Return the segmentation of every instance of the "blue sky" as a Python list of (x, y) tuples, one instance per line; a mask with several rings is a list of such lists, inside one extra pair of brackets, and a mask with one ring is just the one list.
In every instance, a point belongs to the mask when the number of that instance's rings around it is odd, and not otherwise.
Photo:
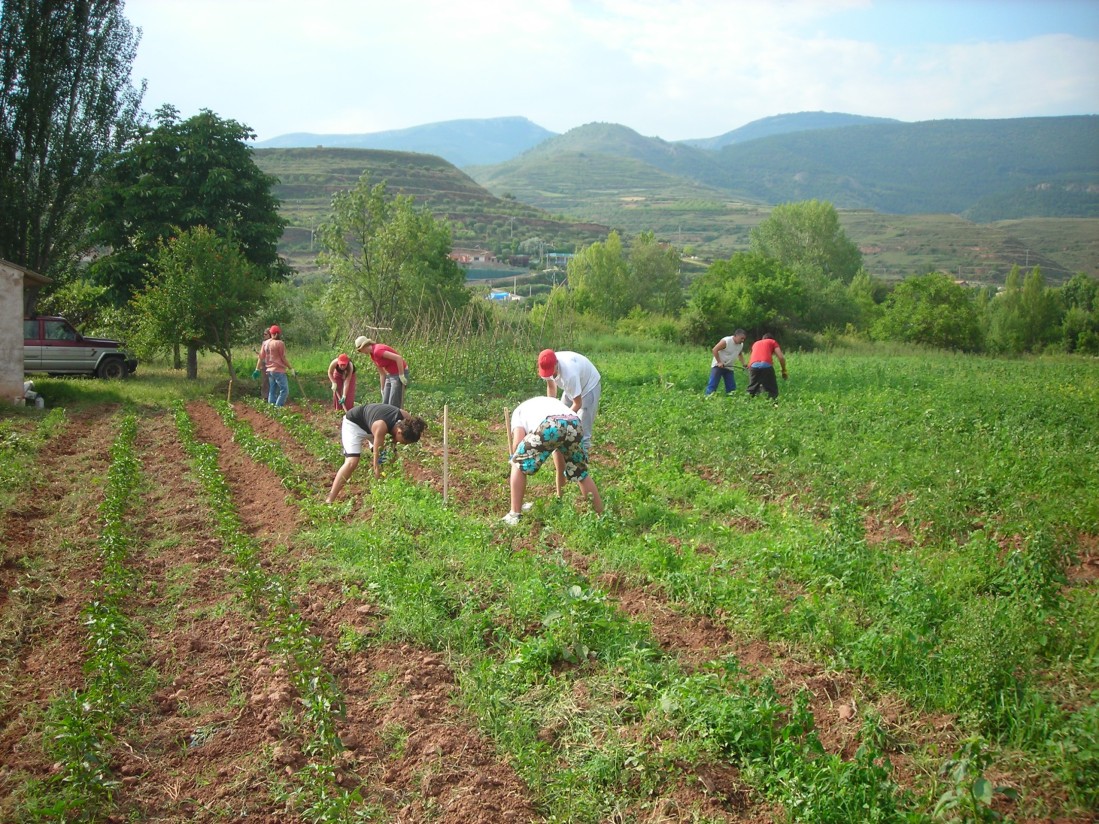
[(133, 79), (147, 81), (146, 110), (170, 102), (186, 117), (204, 108), (249, 125), (261, 140), (292, 132), (336, 134), (376, 132), (456, 119), (521, 116), (557, 133), (595, 121), (617, 123), (666, 140), (713, 137), (766, 116), (802, 111), (834, 111), (906, 120), (1099, 114), (1099, 0), (464, 0), (309, 0), (126, 0), (125, 15), (143, 31)]

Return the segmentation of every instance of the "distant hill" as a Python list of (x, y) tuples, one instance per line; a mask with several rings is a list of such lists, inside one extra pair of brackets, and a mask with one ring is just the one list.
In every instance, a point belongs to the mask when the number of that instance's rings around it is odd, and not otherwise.
[(300, 148), (296, 149), (255, 149), (253, 155), (258, 168), (280, 180), (272, 192), (281, 202), (280, 212), (289, 222), (279, 249), (300, 272), (312, 269), (316, 251), (313, 234), (317, 226), (329, 217), (332, 198), (337, 191), (352, 189), (366, 171), (371, 185), (384, 182), (390, 194), (408, 195), (438, 218), (448, 220), (452, 227), (456, 245), (490, 249), (536, 239), (542, 248), (571, 250), (580, 245), (605, 238), (609, 228), (604, 225), (554, 216), (515, 199), (494, 196), (452, 165), (439, 157), (416, 153), (358, 149)]
[(256, 143), (256, 148), (352, 148), (415, 152), (439, 156), (460, 167), (477, 164), (493, 164), (505, 161), (556, 135), (523, 117), (506, 117), (491, 119), (465, 119), (428, 124), (405, 129), (363, 134), (345, 134), (341, 135), (302, 133), (289, 134)]
[(865, 125), (873, 123), (899, 123), (896, 119), (872, 117), (843, 113), (821, 112), (803, 112), (777, 115), (760, 119), (734, 130), (713, 138), (684, 140), (680, 143), (702, 149), (716, 151), (726, 146), (775, 135), (829, 128), (838, 128), (855, 125)]
[[(470, 168), (470, 175), (494, 192), (507, 191), (536, 207), (557, 209), (563, 204), (585, 204), (608, 195), (602, 176), (592, 170), (602, 162), (616, 163), (625, 158), (642, 163), (614, 189), (616, 197), (633, 197), (634, 190), (668, 189), (667, 174), (682, 178), (682, 187), (720, 192), (725, 198), (752, 203), (771, 204), (810, 199), (827, 200), (842, 208), (902, 214), (941, 213), (972, 214), (986, 221), (1022, 217), (1089, 217), (1099, 215), (1099, 116), (875, 123), (786, 133), (728, 145), (716, 152), (641, 136), (625, 127), (590, 123), (548, 140), (520, 156), (497, 166)], [(551, 187), (546, 186), (544, 170), (551, 165), (554, 171)]]

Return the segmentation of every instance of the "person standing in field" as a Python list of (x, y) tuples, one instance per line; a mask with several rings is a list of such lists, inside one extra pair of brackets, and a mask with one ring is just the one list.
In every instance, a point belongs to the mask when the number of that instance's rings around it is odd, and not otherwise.
[(356, 367), (347, 354), (341, 353), (330, 364), (328, 368), (328, 376), (333, 396), (333, 408), (338, 410), (349, 411), (355, 406), (356, 379)]
[(709, 381), (705, 391), (705, 396), (710, 396), (716, 391), (719, 380), (723, 380), (726, 394), (732, 394), (736, 389), (735, 376), (733, 370), (734, 363), (738, 358), (742, 367), (748, 369), (743, 353), (743, 347), (746, 336), (746, 332), (742, 329), (737, 329), (732, 335), (724, 337), (712, 348), (712, 360)]
[(364, 336), (359, 336), (355, 342), (356, 351), (369, 356), (379, 372), (382, 403), (399, 407), (403, 405), (405, 392), (408, 382), (408, 365), (406, 360), (392, 348)]
[(783, 380), (788, 380), (788, 375), (785, 357), (779, 344), (770, 333), (765, 333), (762, 338), (752, 345), (750, 357), (748, 394), (754, 397), (762, 390), (766, 391), (774, 401), (778, 399), (778, 386), (773, 361), (776, 356), (780, 362)]
[(580, 416), (568, 405), (555, 397), (537, 396), (518, 405), (512, 413), (510, 423), (511, 463), (510, 480), (510, 510), (502, 520), (509, 526), (517, 525), (523, 511), (530, 507), (523, 504), (528, 476), (534, 474), (551, 454), (559, 468), (557, 495), (562, 495), (562, 479), (578, 481), (583, 494), (590, 500), (595, 513), (603, 513), (603, 506), (600, 494), (588, 470), (588, 458)]
[(260, 377), (261, 365), (266, 372), (269, 382), (269, 389), (268, 402), (280, 407), (285, 405), (288, 397), (289, 386), (287, 372), (294, 372), (288, 360), (285, 345), (281, 338), (281, 330), (279, 326), (273, 324), (269, 329), (269, 339), (262, 344), (253, 377)]
[(593, 427), (601, 396), (601, 375), (589, 359), (575, 352), (545, 349), (538, 356), (538, 372), (541, 378), (547, 382), (547, 396), (556, 398), (559, 387), (562, 393), (561, 401), (580, 417), (583, 430), (585, 451), (590, 453)]
[(372, 465), (375, 478), (381, 478), (380, 466), (386, 459), (383, 452), (386, 436), (390, 437), (394, 445), (415, 443), (419, 441), (426, 427), (422, 418), (412, 416), (407, 411), (388, 404), (377, 403), (355, 406), (344, 415), (341, 430), (341, 438), (345, 459), (335, 477), (325, 503), (333, 503), (343, 486), (360, 462), (363, 444), (366, 443), (372, 454)]

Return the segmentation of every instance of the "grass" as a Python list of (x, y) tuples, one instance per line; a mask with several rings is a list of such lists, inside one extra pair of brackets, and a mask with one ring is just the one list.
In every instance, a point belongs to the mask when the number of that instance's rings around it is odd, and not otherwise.
[[(451, 465), (452, 477), (478, 495), (458, 511), (444, 506), (432, 488), (394, 475), (369, 483), (355, 521), (314, 505), (324, 491), (308, 488), (280, 452), (248, 432), (224, 403), (224, 378), (216, 362), (203, 361), (200, 381), (245, 450), (280, 474), (311, 517), (316, 556), (298, 580), (330, 580), (379, 607), (378, 634), (341, 639), (348, 653), (399, 640), (447, 654), (464, 704), (527, 783), (547, 821), (598, 821), (642, 815), (650, 802), (691, 779), (700, 764), (733, 763), (752, 789), (800, 821), (991, 819), (1006, 798), (989, 776), (1007, 774), (1021, 815), (1066, 815), (1099, 807), (1099, 741), (1095, 699), (1099, 686), (1099, 600), (1094, 582), (1078, 574), (1081, 553), (1094, 544), (1099, 516), (1099, 362), (1065, 357), (1006, 360), (878, 349), (789, 355), (791, 377), (776, 405), (742, 396), (702, 400), (709, 355), (675, 347), (646, 352), (606, 339), (573, 344), (596, 362), (605, 379), (592, 468), (609, 510), (603, 519), (573, 508), (573, 491), (560, 503), (545, 500), (546, 483), (532, 485), (535, 513), (516, 531), (496, 525), (506, 503), (500, 410), (542, 390), (532, 371), (523, 375), (521, 351), (491, 398), (485, 396), (474, 352), (457, 374), (438, 367), (427, 348), (407, 405), (432, 422), (436, 448), (442, 407), (448, 405), (461, 465)], [(955, 753), (863, 712), (857, 754), (846, 760), (823, 750), (804, 694), (783, 695), (769, 678), (749, 675), (734, 654), (689, 667), (656, 641), (647, 620), (627, 616), (602, 584), (604, 574), (643, 588), (686, 615), (705, 616), (740, 639), (762, 641), (863, 681), (868, 695), (898, 695), (914, 712), (946, 714), (958, 730)], [(338, 462), (335, 439), (294, 412), (249, 402), (276, 419), (322, 463)], [(312, 399), (323, 402), (328, 351), (290, 351)], [(167, 395), (170, 383), (154, 375), (146, 388), (142, 377), (112, 385), (118, 402)], [(898, 787), (887, 761), (903, 755), (929, 767), (927, 777)], [(317, 772), (300, 783), (321, 800), (329, 778)], [(259, 574), (242, 579), (258, 599), (273, 597)], [(257, 548), (241, 544), (245, 569), (255, 562)], [(437, 468), (438, 457), (419, 450), (422, 465)], [(386, 733), (393, 751), (401, 748), (400, 730)], [(319, 720), (335, 698), (318, 702)]]

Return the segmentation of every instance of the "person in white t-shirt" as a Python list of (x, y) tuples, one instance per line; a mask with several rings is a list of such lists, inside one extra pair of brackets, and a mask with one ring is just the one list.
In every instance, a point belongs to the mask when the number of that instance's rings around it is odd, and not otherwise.
[(583, 442), (583, 432), (579, 415), (571, 407), (554, 397), (536, 396), (518, 405), (512, 413), (510, 423), (511, 464), (510, 483), (510, 512), (501, 520), (512, 526), (518, 524), (522, 512), (528, 508), (523, 505), (528, 476), (536, 473), (549, 456), (553, 455), (558, 468), (557, 495), (562, 495), (562, 480), (576, 480), (596, 513), (604, 512), (601, 496), (588, 470), (588, 454)]
[(705, 391), (705, 396), (710, 396), (716, 391), (719, 380), (723, 380), (726, 394), (731, 394), (737, 389), (733, 369), (737, 358), (743, 368), (748, 369), (743, 353), (743, 348), (747, 333), (742, 329), (737, 329), (732, 335), (724, 337), (712, 348), (712, 360), (709, 381)]
[(580, 416), (583, 429), (585, 450), (590, 453), (594, 420), (598, 410), (601, 394), (601, 375), (589, 359), (575, 352), (546, 349), (540, 353), (538, 360), (538, 371), (541, 378), (547, 382), (547, 396), (556, 398), (558, 387), (561, 391), (561, 400)]

